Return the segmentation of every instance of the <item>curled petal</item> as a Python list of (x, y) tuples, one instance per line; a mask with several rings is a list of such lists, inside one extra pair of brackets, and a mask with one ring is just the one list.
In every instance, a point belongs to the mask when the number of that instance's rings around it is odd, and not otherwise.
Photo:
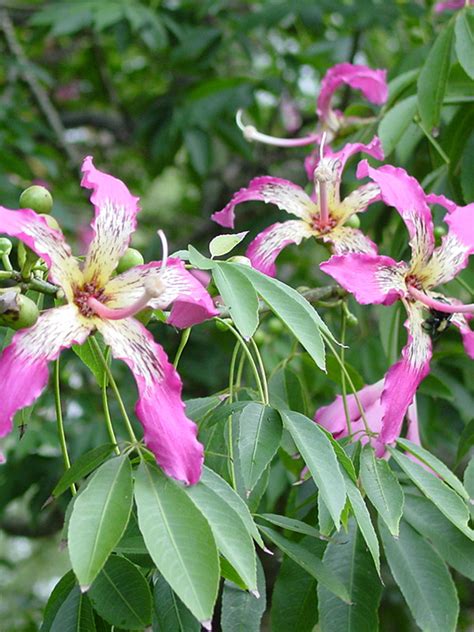
[(331, 101), (334, 93), (340, 85), (344, 84), (361, 91), (368, 101), (377, 104), (382, 104), (387, 100), (388, 94), (388, 90), (386, 80), (386, 70), (375, 69), (371, 69), (366, 66), (347, 63), (342, 63), (334, 66), (328, 70), (321, 83), (321, 88), (317, 102), (317, 114), (323, 123), (329, 117), (331, 109)]
[(82, 169), (83, 175), (81, 186), (92, 190), (91, 200), (95, 208), (95, 217), (91, 225), (94, 235), (89, 247), (84, 268), (85, 281), (97, 281), (99, 285), (105, 284), (129, 245), (131, 235), (134, 231), (136, 226), (136, 215), (138, 211), (138, 198), (131, 195), (128, 189), (121, 180), (97, 170), (92, 163), (92, 159), (89, 155), (84, 161)]
[(426, 287), (433, 287), (447, 282), (452, 279), (463, 269), (468, 265), (469, 255), (474, 254), (474, 203), (466, 206), (458, 206), (443, 195), (431, 194), (425, 197), (429, 203), (438, 204), (449, 210), (444, 219), (449, 227), (449, 233), (443, 237), (441, 245), (434, 250), (431, 258), (424, 270), (423, 275), (426, 280)]
[(382, 303), (388, 305), (392, 304), (398, 298), (405, 295), (406, 289), (404, 278), (407, 268), (405, 262), (398, 263), (390, 257), (367, 254), (356, 253), (347, 255), (333, 256), (327, 261), (322, 263), (320, 267), (323, 271), (333, 277), (340, 285), (353, 294), (358, 302), (362, 304), (377, 304)]
[(409, 176), (404, 169), (394, 167), (388, 164), (376, 169), (372, 168), (365, 159), (358, 166), (357, 174), (359, 178), (369, 176), (377, 183), (380, 189), (382, 199), (387, 205), (392, 206), (399, 212), (407, 227), (410, 237), (410, 244), (412, 252), (412, 263), (411, 267), (414, 272), (421, 270), (426, 264), (433, 251), (434, 245), (433, 222), (430, 208), (427, 204), (425, 193), (415, 178)]
[[(328, 145), (325, 149), (323, 161), (327, 164), (328, 169), (334, 170), (334, 179), (339, 181), (342, 177), (342, 173), (348, 160), (357, 153), (365, 153), (379, 160), (383, 160), (384, 154), (380, 139), (375, 135), (369, 144), (359, 143), (347, 143), (339, 150), (334, 152)], [(305, 160), (305, 167), (308, 178), (312, 180), (316, 167), (321, 163), (320, 159), (319, 150), (314, 150)]]
[(105, 341), (111, 348), (114, 357), (123, 360), (133, 372), (137, 385), (139, 395), (135, 410), (136, 414), (144, 429), (144, 440), (146, 445), (154, 454), (158, 463), (169, 476), (189, 484), (196, 484), (200, 479), (203, 460), (203, 448), (197, 439), (197, 426), (184, 414), (184, 404), (181, 397), (182, 382), (174, 367), (170, 364), (162, 347), (156, 344), (150, 332), (136, 320), (131, 318), (118, 321), (101, 321), (97, 326)]
[(0, 382), (2, 389), (2, 400), (0, 408), (0, 438), (11, 431), (13, 416), (18, 410), (33, 403), (42, 393), (48, 381), (48, 362), (57, 359), (61, 350), (75, 344), (82, 344), (94, 326), (93, 322), (80, 317), (77, 307), (72, 304), (48, 310), (41, 314), (35, 325), (31, 328), (18, 331), (14, 336), (11, 343), (3, 352), (0, 358)]
[(339, 226), (334, 229), (325, 235), (321, 235), (322, 240), (333, 243), (333, 253), (336, 255), (342, 255), (352, 253), (365, 253), (377, 255), (377, 245), (365, 235), (361, 230), (344, 226)]
[(23, 242), (45, 261), (49, 269), (49, 277), (51, 281), (61, 286), (68, 298), (72, 298), (72, 287), (81, 282), (82, 276), (77, 262), (71, 255), (71, 251), (61, 231), (49, 227), (45, 219), (30, 209), (16, 210), (10, 210), (0, 206), (0, 232), (19, 239)]
[(382, 444), (389, 444), (399, 437), (404, 417), (409, 406), (412, 402), (419, 385), (429, 372), (429, 366), (432, 354), (432, 345), (430, 337), (423, 329), (424, 318), (423, 313), (423, 306), (406, 302), (409, 317), (405, 323), (408, 333), (408, 341), (402, 351), (402, 358), (388, 370), (385, 380), (385, 386), (382, 396), (382, 403), (385, 409), (381, 433), (379, 439)]
[[(452, 317), (450, 322), (458, 328), (462, 338), (464, 347), (466, 352), (471, 359), (474, 359), (474, 330), (471, 329), (470, 322), (474, 319), (471, 315), (456, 313)], [(454, 299), (450, 299), (450, 302), (454, 303), (458, 302)]]
[(261, 201), (268, 203), (275, 204), (279, 208), (304, 220), (309, 221), (312, 215), (315, 211), (315, 205), (311, 199), (301, 187), (287, 180), (282, 179), (269, 176), (256, 177), (250, 182), (248, 187), (241, 189), (234, 194), (230, 202), (220, 211), (213, 214), (211, 218), (217, 223), (224, 227), (233, 228), (234, 226), (235, 215), (234, 210), (236, 205), (246, 201)]
[[(317, 423), (321, 425), (334, 435), (335, 438), (347, 436), (347, 426), (346, 415), (342, 396), (338, 395), (332, 403), (317, 410), (314, 418)], [(370, 424), (368, 417), (369, 412), (378, 403), (384, 387), (384, 381), (382, 380), (372, 385), (368, 385), (363, 388), (357, 393), (371, 430), (376, 431)], [(361, 421), (361, 414), (356, 400), (354, 394), (349, 394), (346, 398), (348, 413), (351, 424)]]
[(168, 323), (180, 328), (185, 328), (204, 321), (217, 315), (218, 311), (215, 307), (210, 296), (200, 281), (192, 274), (186, 270), (183, 261), (169, 257), (165, 270), (161, 273), (161, 262), (153, 262), (135, 267), (110, 280), (106, 286), (105, 292), (108, 298), (106, 302), (107, 307), (116, 308), (122, 308), (134, 303), (144, 294), (146, 281), (154, 277), (161, 279), (164, 285), (164, 291), (160, 296), (149, 301), (148, 306), (153, 309), (166, 309), (172, 304), (171, 314), (168, 319)]
[(252, 241), (247, 250), (246, 255), (252, 263), (253, 267), (261, 272), (270, 276), (275, 276), (276, 272), (275, 261), (280, 252), (289, 244), (299, 244), (303, 240), (316, 234), (306, 222), (297, 220), (290, 220), (282, 223), (275, 223), (263, 231)]

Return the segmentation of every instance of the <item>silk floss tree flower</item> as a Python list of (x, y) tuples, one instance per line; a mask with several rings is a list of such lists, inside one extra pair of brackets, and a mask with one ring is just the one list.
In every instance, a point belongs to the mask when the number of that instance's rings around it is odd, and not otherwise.
[(377, 246), (356, 227), (350, 226), (350, 221), (353, 216), (366, 210), (367, 206), (379, 199), (379, 187), (373, 183), (363, 185), (341, 200), (340, 189), (342, 174), (347, 160), (356, 153), (363, 152), (381, 160), (384, 156), (380, 140), (375, 136), (371, 143), (367, 145), (360, 143), (347, 144), (339, 151), (333, 152), (327, 147), (325, 152), (322, 141), (320, 157), (314, 172), (314, 191), (311, 197), (299, 186), (288, 180), (269, 176), (258, 177), (252, 180), (247, 187), (236, 192), (229, 203), (220, 211), (213, 214), (211, 218), (222, 226), (233, 228), (235, 217), (234, 209), (239, 203), (254, 200), (273, 204), (298, 218), (280, 223), (273, 224), (260, 233), (251, 243), (246, 254), (255, 268), (271, 277), (276, 274), (275, 260), (281, 250), (290, 244), (299, 244), (304, 239), (315, 237), (332, 244), (333, 253), (340, 254), (351, 252), (377, 252)]
[[(467, 354), (474, 359), (474, 334), (468, 322), (474, 317), (474, 304), (464, 306), (456, 299), (443, 295), (434, 288), (453, 279), (467, 266), (469, 255), (474, 253), (474, 204), (460, 207), (443, 196), (426, 195), (416, 180), (400, 168), (385, 165), (377, 169), (369, 166), (365, 160), (358, 167), (358, 177), (370, 176), (379, 187), (383, 201), (397, 210), (406, 224), (412, 256), (410, 262), (398, 262), (391, 258), (370, 253), (355, 253), (333, 257), (321, 265), (321, 269), (335, 279), (362, 304), (392, 304), (398, 300), (402, 301), (408, 316), (405, 325), (408, 332), (408, 340), (402, 351), (402, 358), (392, 366), (386, 375), (380, 401), (384, 410), (379, 437), (380, 451), (399, 436), (405, 414), (413, 400), (419, 384), (428, 375), (432, 351), (432, 332), (445, 328), (448, 323), (454, 324), (460, 331)], [(430, 204), (439, 204), (447, 210), (444, 220), (450, 229), (436, 248)]]
[(305, 137), (297, 138), (280, 138), (261, 133), (253, 126), (244, 124), (242, 118), (242, 110), (237, 113), (237, 123), (247, 140), (282, 147), (293, 147), (310, 145), (320, 143), (325, 131), (327, 142), (331, 142), (341, 130), (348, 126), (364, 124), (368, 119), (351, 116), (346, 116), (340, 111), (333, 108), (333, 97), (338, 88), (343, 84), (361, 92), (368, 101), (381, 106), (388, 98), (388, 89), (386, 81), (386, 70), (378, 69), (372, 69), (366, 66), (347, 63), (341, 63), (330, 68), (322, 79), (316, 106), (316, 113), (318, 117), (318, 126), (316, 132)]
[(0, 358), (0, 382), (2, 386), (2, 404), (0, 410), (0, 437), (11, 431), (13, 417), (16, 411), (33, 403), (46, 387), (48, 376), (47, 364), (58, 357), (61, 350), (84, 342), (91, 333), (98, 330), (115, 357), (124, 361), (134, 374), (138, 389), (136, 414), (144, 429), (144, 442), (155, 456), (158, 463), (168, 475), (190, 484), (199, 481), (203, 459), (203, 449), (196, 437), (198, 428), (185, 415), (181, 397), (182, 385), (179, 375), (169, 361), (162, 347), (155, 342), (150, 332), (133, 316), (144, 308), (165, 309), (172, 305), (167, 322), (182, 329), (214, 316), (217, 312), (210, 297), (200, 282), (188, 273), (180, 260), (169, 258), (163, 252), (163, 261), (139, 265), (113, 277), (116, 266), (129, 245), (130, 237), (135, 229), (138, 201), (121, 181), (96, 169), (90, 156), (84, 160), (82, 186), (92, 190), (91, 200), (95, 208), (95, 218), (92, 223), (93, 235), (83, 266), (73, 257), (61, 231), (49, 227), (44, 219), (31, 210), (10, 210), (0, 206), (0, 224), (2, 232), (20, 239), (47, 263), (50, 280), (62, 288), (67, 304), (44, 311), (33, 328), (18, 331)]

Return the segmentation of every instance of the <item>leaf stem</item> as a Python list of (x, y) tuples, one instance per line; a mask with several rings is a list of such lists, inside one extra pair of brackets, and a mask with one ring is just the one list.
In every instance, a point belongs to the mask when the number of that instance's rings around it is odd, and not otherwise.
[[(114, 450), (117, 455), (120, 455), (120, 451), (114, 430), (111, 418), (110, 413), (107, 394), (108, 378), (107, 373), (104, 371), (102, 386), (102, 401), (103, 407), (106, 426), (109, 437), (114, 446)], [(107, 348), (105, 360), (108, 364), (110, 353), (110, 348)]]
[(260, 371), (264, 393), (264, 404), (267, 405), (269, 404), (269, 397), (268, 384), (266, 376), (265, 368), (261, 354), (255, 341), (253, 338), (250, 338), (250, 343), (253, 349), (257, 359), (258, 366)]
[(344, 411), (345, 415), (348, 434), (350, 437), (352, 434), (352, 427), (347, 400), (346, 377), (342, 368), (345, 364), (345, 350), (346, 328), (347, 323), (346, 314), (343, 306), (341, 312), (341, 348), (340, 352), (341, 370), (341, 379), (342, 395)]
[[(229, 467), (232, 485), (233, 488), (236, 489), (236, 481), (233, 446), (233, 427), (232, 412), (228, 418), (228, 451)], [(234, 395), (234, 383), (236, 362), (240, 348), (240, 342), (237, 340), (233, 351), (229, 371), (229, 402), (232, 403)]]
[(118, 404), (128, 432), (132, 442), (135, 443), (139, 443), (133, 429), (124, 404), (118, 388), (109, 366), (96, 339), (92, 335), (89, 339), (101, 361), (115, 395)]
[[(66, 471), (70, 470), (71, 464), (68, 452), (64, 428), (61, 404), (60, 385), (60, 363), (59, 358), (54, 363), (54, 393), (57, 427), (59, 439), (65, 470)], [(76, 495), (77, 491), (75, 484), (71, 483), (70, 489), (73, 496)]]
[(182, 333), (179, 345), (174, 359), (173, 364), (174, 368), (177, 369), (181, 356), (188, 341), (191, 333), (191, 328), (189, 327), (184, 329)]

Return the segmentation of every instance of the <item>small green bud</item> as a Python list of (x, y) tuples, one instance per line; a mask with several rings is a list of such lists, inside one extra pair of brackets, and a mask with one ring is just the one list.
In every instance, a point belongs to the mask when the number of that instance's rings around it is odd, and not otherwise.
[(434, 234), (436, 239), (440, 239), (447, 234), (447, 231), (445, 227), (441, 226), (435, 226), (434, 229)]
[(225, 323), (228, 323), (230, 326), (232, 323), (233, 322), (229, 319), (224, 319), (224, 322), (219, 321), (215, 321), (216, 328), (220, 331), (228, 331), (228, 328)]
[(252, 267), (252, 266), (251, 262), (249, 258), (244, 256), (232, 256), (226, 261), (231, 262), (238, 263), (244, 265), (246, 265)]
[(7, 238), (0, 238), (0, 256), (7, 256), (11, 253), (12, 247), (12, 242)]
[(352, 214), (344, 223), (344, 225), (351, 228), (360, 228), (360, 220), (357, 214)]
[(266, 341), (266, 337), (264, 332), (260, 329), (255, 332), (253, 338), (256, 344), (260, 346), (261, 345)]
[(116, 269), (117, 273), (121, 273), (126, 271), (136, 266), (144, 263), (144, 259), (141, 253), (137, 250), (133, 248), (128, 248), (124, 254), (119, 261)]
[(26, 296), (22, 294), (17, 294), (0, 316), (0, 321), (2, 325), (7, 326), (15, 330), (32, 327), (35, 324), (39, 316), (39, 311), (36, 303)]
[(268, 328), (271, 333), (276, 334), (280, 334), (284, 329), (283, 323), (282, 323), (280, 319), (273, 317), (268, 321)]
[(56, 219), (53, 216), (42, 213), (38, 214), (45, 219), (49, 227), (56, 230), (61, 230), (60, 226)]
[(354, 327), (358, 325), (358, 320), (356, 316), (350, 312), (347, 312), (346, 315), (346, 320), (347, 326), (352, 327)]
[(44, 214), (48, 214), (51, 212), (53, 204), (53, 200), (49, 191), (44, 187), (37, 185), (32, 185), (23, 191), (20, 197), (20, 208), (28, 208), (33, 210), (38, 213)]

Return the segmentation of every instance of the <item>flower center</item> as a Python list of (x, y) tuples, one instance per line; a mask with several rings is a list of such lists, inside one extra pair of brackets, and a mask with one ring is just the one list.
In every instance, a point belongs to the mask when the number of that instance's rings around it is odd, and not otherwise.
[(312, 217), (312, 228), (320, 234), (322, 235), (326, 234), (330, 232), (334, 229), (337, 224), (337, 220), (329, 216), (326, 221), (320, 215), (316, 215)]
[(103, 288), (98, 288), (95, 283), (90, 282), (85, 284), (80, 288), (75, 290), (73, 301), (77, 306), (81, 314), (86, 317), (92, 317), (94, 314), (94, 310), (88, 305), (88, 299), (93, 298), (102, 304), (105, 299)]

